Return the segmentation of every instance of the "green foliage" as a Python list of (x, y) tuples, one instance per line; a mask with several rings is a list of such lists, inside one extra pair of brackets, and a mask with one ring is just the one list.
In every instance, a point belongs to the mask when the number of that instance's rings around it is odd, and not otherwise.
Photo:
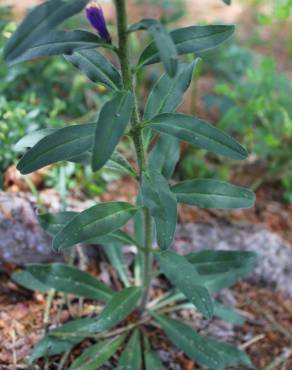
[(117, 351), (123, 342), (124, 340), (124, 336), (117, 336), (117, 337), (106, 341), (102, 341), (86, 349), (72, 364), (69, 368), (69, 370), (94, 370), (99, 368), (109, 360)]
[[(277, 72), (275, 63), (272, 58), (268, 57), (257, 62), (254, 68), (248, 68), (245, 73), (240, 82), (231, 84), (225, 83), (217, 84), (215, 90), (219, 97), (228, 101), (229, 109), (225, 111), (223, 109), (223, 115), (219, 122), (219, 127), (226, 129), (238, 136), (255, 156), (262, 161), (264, 160), (267, 168), (267, 172), (263, 180), (271, 181), (280, 180), (287, 189), (286, 196), (288, 200), (292, 190), (291, 163), (290, 149), (292, 142), (292, 115), (291, 96), (288, 92), (291, 88), (289, 80), (283, 75)], [(245, 123), (243, 126), (241, 122)]]
[(109, 300), (111, 297), (113, 292), (105, 285), (96, 279), (91, 275), (74, 267), (56, 263), (47, 265), (41, 264), (33, 264), (28, 266), (27, 270), (32, 276), (43, 284), (51, 289), (87, 298), (105, 301)]
[(195, 266), (187, 261), (186, 257), (180, 256), (172, 252), (166, 251), (159, 254), (158, 257), (161, 269), (163, 272), (178, 288), (195, 307), (204, 315), (209, 318), (211, 318), (213, 314), (213, 307), (211, 298), (208, 291), (204, 286), (204, 279), (201, 278)]
[[(7, 63), (12, 64), (42, 56), (61, 55), (94, 83), (101, 84), (114, 91), (103, 103), (96, 117), (86, 117), (81, 124), (67, 125), (57, 129), (36, 130), (18, 142), (18, 150), (26, 151), (17, 167), (24, 175), (47, 165), (62, 161), (74, 162), (77, 170), (79, 165), (90, 164), (94, 176), (103, 168), (116, 169), (131, 176), (137, 181), (138, 193), (136, 205), (124, 202), (99, 203), (81, 212), (44, 213), (39, 215), (40, 224), (53, 238), (53, 250), (60, 251), (84, 243), (103, 244), (103, 249), (125, 288), (115, 292), (105, 284), (81, 269), (63, 264), (29, 265), (26, 271), (15, 274), (15, 281), (31, 289), (46, 291), (50, 289), (96, 301), (106, 301), (105, 305), (98, 316), (74, 320), (47, 332), (34, 348), (30, 362), (70, 351), (85, 338), (90, 337), (94, 343), (69, 365), (69, 369), (91, 370), (99, 368), (125, 344), (119, 360), (119, 369), (140, 368), (142, 363), (147, 370), (164, 368), (148, 341), (145, 326), (158, 323), (175, 345), (200, 364), (216, 369), (242, 365), (251, 366), (248, 357), (237, 348), (200, 335), (192, 328), (179, 321), (162, 315), (161, 309), (177, 310), (181, 307), (198, 310), (209, 319), (213, 314), (236, 323), (242, 322), (240, 315), (214, 301), (212, 294), (231, 285), (252, 271), (255, 264), (255, 255), (247, 253), (203, 251), (183, 257), (168, 250), (174, 238), (177, 220), (177, 202), (212, 208), (250, 208), (255, 201), (253, 193), (247, 189), (214, 180), (199, 179), (170, 186), (170, 180), (179, 157), (181, 141), (231, 159), (242, 160), (247, 157), (247, 150), (225, 132), (198, 118), (175, 113), (191, 83), (198, 59), (188, 64), (180, 63), (179, 56), (204, 51), (217, 46), (230, 37), (235, 29), (232, 25), (193, 26), (168, 32), (165, 26), (157, 20), (145, 19), (128, 28), (124, 0), (116, 1), (118, 44), (102, 41), (94, 34), (87, 31), (71, 30), (56, 30), (64, 21), (82, 10), (87, 2), (83, 0), (54, 0), (38, 5), (22, 22), (5, 47), (4, 56)], [(138, 72), (146, 66), (161, 61), (166, 72), (153, 87), (147, 102), (143, 119), (140, 115), (134, 83)], [(153, 256), (159, 266), (158, 275), (164, 274), (178, 291), (171, 292), (156, 302), (148, 302), (151, 285)], [(154, 40), (142, 52), (137, 65), (130, 65), (128, 43), (130, 34), (140, 30), (146, 30)], [(125, 268), (122, 247), (126, 243), (138, 247), (133, 280)], [(134, 145), (137, 161), (133, 166), (122, 156), (121, 145), (126, 137)], [(119, 228), (134, 218), (135, 236)], [(111, 54), (120, 61), (120, 71), (112, 63)]]
[(53, 243), (53, 249), (58, 250), (68, 248), (80, 242), (85, 242), (97, 237), (109, 234), (124, 225), (128, 220), (134, 216), (138, 209), (137, 207), (125, 202), (109, 202), (95, 205), (80, 213), (76, 216), (59, 231), (55, 237)]
[(143, 174), (141, 181), (141, 193), (144, 204), (150, 211), (155, 223), (157, 236), (157, 242), (160, 248), (164, 250), (169, 248), (174, 236), (177, 220), (177, 204), (176, 199), (169, 187), (167, 180), (156, 170), (150, 170), (148, 174)]
[(140, 338), (140, 334), (136, 329), (132, 335), (129, 340), (121, 356), (119, 361), (119, 365), (118, 370), (140, 369), (142, 365), (142, 358), (141, 347)]

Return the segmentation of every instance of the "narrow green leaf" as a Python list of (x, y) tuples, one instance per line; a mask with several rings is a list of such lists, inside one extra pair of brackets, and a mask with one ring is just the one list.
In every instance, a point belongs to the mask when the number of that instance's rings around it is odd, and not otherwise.
[(182, 114), (169, 113), (171, 114), (162, 114), (153, 118), (145, 127), (149, 127), (160, 132), (174, 136), (189, 143), (190, 144), (210, 151), (233, 159), (245, 159), (248, 154), (245, 148), (240, 145), (237, 141), (222, 131), (208, 123), (197, 118)]
[(24, 287), (25, 288), (33, 291), (37, 290), (44, 293), (48, 292), (51, 288), (42, 283), (37, 279), (28, 271), (17, 271), (12, 274), (12, 280), (19, 285)]
[(122, 89), (122, 80), (120, 74), (116, 68), (102, 55), (95, 50), (90, 49), (86, 50), (79, 50), (70, 55), (64, 57), (89, 78), (92, 82), (96, 83), (100, 83), (114, 90), (118, 90)]
[(133, 238), (128, 234), (122, 230), (118, 230), (104, 236), (102, 236), (98, 238), (91, 239), (87, 242), (90, 244), (97, 244), (106, 245), (114, 242), (117, 243), (121, 243), (124, 245), (134, 245), (140, 248), (140, 244)]
[(114, 294), (108, 302), (98, 318), (92, 329), (96, 331), (101, 331), (109, 329), (128, 317), (129, 314), (136, 309), (139, 300), (141, 295), (141, 287), (128, 287)]
[(167, 179), (171, 177), (175, 169), (175, 167), (179, 159), (180, 155), (180, 141), (176, 138), (172, 136), (165, 134), (160, 134), (159, 138), (150, 153), (149, 160), (149, 166), (154, 170), (158, 170)]
[(71, 1), (56, 0), (52, 1), (48, 1), (39, 5), (32, 10), (25, 18), (7, 43), (4, 50), (4, 55), (5, 59), (8, 63), (12, 63), (15, 59), (20, 57), (26, 50), (44, 37), (45, 35), (67, 19), (79, 12), (84, 8), (88, 0), (77, 0)]
[(105, 104), (100, 112), (95, 132), (95, 136), (93, 148), (92, 163), (92, 167), (94, 171), (98, 170), (106, 163), (113, 153), (119, 141), (123, 135), (132, 114), (134, 104), (133, 95), (129, 92), (124, 91), (122, 92), (117, 92), (111, 100)]
[(144, 205), (150, 209), (151, 216), (153, 217), (156, 226), (157, 242), (160, 248), (166, 250), (170, 245), (174, 237), (177, 220), (177, 207), (176, 200), (169, 187), (167, 180), (156, 170), (150, 169), (149, 173), (145, 173), (142, 175), (141, 188), (141, 192)]
[(249, 208), (253, 206), (255, 201), (255, 194), (247, 188), (237, 186), (221, 181), (209, 179), (198, 179), (194, 180), (190, 180), (178, 183), (170, 189), (174, 192), (178, 202), (202, 208), (215, 208), (226, 209), (245, 208)]
[[(123, 320), (127, 318), (130, 313), (135, 310), (141, 295), (141, 287), (130, 287), (122, 290), (118, 292), (113, 294), (111, 299), (107, 303), (105, 307), (101, 313), (97, 318), (92, 318), (88, 325), (84, 325), (76, 332), (73, 327), (73, 330), (68, 330), (72, 328), (63, 326), (62, 328), (55, 329), (51, 332), (51, 336), (67, 338), (75, 340), (79, 340), (78, 344), (81, 337), (85, 338), (89, 334), (103, 331), (111, 328), (118, 324)], [(67, 330), (62, 330), (65, 328)]]
[[(186, 257), (196, 268), (199, 272), (202, 280), (202, 284), (208, 289), (210, 293), (215, 293), (221, 289), (230, 287), (240, 279), (250, 274), (254, 269), (256, 265), (256, 255), (251, 252), (223, 251), (210, 251), (205, 251), (199, 252), (198, 257), (194, 252)], [(238, 256), (234, 255), (239, 252)]]
[[(193, 26), (177, 29), (171, 32), (170, 35), (176, 47), (178, 55), (181, 55), (189, 53), (198, 53), (213, 48), (217, 46), (229, 38), (234, 33), (234, 25), (210, 25), (208, 26)], [(152, 64), (159, 62), (161, 58), (154, 42), (152, 42), (145, 48), (140, 57), (138, 65), (140, 66)]]
[(47, 136), (52, 134), (58, 130), (59, 129), (47, 128), (49, 129), (45, 129), (34, 131), (28, 134), (23, 137), (15, 144), (14, 149), (18, 151), (21, 151), (25, 149), (30, 148), (36, 145), (39, 141)]
[(250, 368), (254, 368), (254, 367), (250, 359), (245, 353), (234, 346), (230, 344), (211, 339), (208, 338), (208, 340), (212, 346), (213, 350), (220, 354), (220, 355), (222, 359), (225, 364), (225, 367), (234, 366), (234, 367), (238, 367), (242, 365), (245, 367)]
[(160, 60), (163, 62), (166, 71), (169, 76), (173, 77), (176, 75), (178, 67), (177, 53), (176, 46), (172, 38), (164, 26), (158, 21), (154, 19), (144, 19), (139, 22), (131, 26), (129, 30), (131, 32), (139, 30), (148, 30), (151, 35), (152, 35), (156, 49), (158, 52)]
[(167, 277), (185, 296), (203, 315), (210, 318), (213, 314), (213, 309), (212, 300), (207, 289), (202, 284), (202, 280), (195, 267), (195, 266), (188, 262), (186, 258), (178, 255), (173, 252), (166, 251), (160, 253), (158, 256), (161, 270)]
[(184, 92), (187, 90), (191, 83), (194, 70), (198, 64), (199, 58), (197, 58), (193, 63), (187, 64), (183, 63), (179, 64), (178, 72), (176, 77), (172, 78), (165, 74), (157, 81), (152, 90), (149, 96), (145, 107), (144, 116), (144, 120), (147, 121), (159, 114), (164, 113), (170, 113), (175, 111), (182, 101)]
[(135, 171), (131, 165), (125, 157), (120, 153), (116, 150), (115, 150), (110, 159), (105, 165), (106, 168), (113, 169), (134, 177), (138, 176), (137, 175)]
[(103, 249), (111, 265), (115, 268), (117, 272), (119, 277), (123, 283), (125, 287), (129, 287), (130, 285), (125, 262), (122, 247), (120, 243), (109, 243), (103, 247)]
[(155, 352), (151, 351), (147, 351), (145, 354), (145, 363), (146, 369), (144, 370), (166, 370), (166, 369), (162, 364), (159, 358)]
[(220, 303), (216, 301), (213, 302), (214, 310), (214, 316), (215, 316), (227, 322), (229, 322), (235, 325), (243, 325), (245, 321), (245, 320), (244, 316), (243, 316), (238, 313), (233, 309)]
[(231, 345), (219, 342), (215, 340), (199, 335), (189, 326), (178, 320), (161, 315), (154, 314), (155, 319), (157, 320), (169, 338), (178, 348), (182, 350), (191, 358), (203, 366), (207, 366), (211, 369), (217, 370), (231, 366), (245, 365), (249, 367), (251, 366), (251, 362), (244, 352)]
[(68, 211), (62, 211), (64, 212), (55, 213), (51, 213), (39, 214), (38, 216), (38, 220), (43, 229), (49, 234), (49, 235), (54, 236), (68, 223), (75, 217), (78, 215), (78, 212)]
[(108, 287), (93, 276), (77, 268), (67, 265), (59, 263), (52, 264), (32, 264), (28, 265), (27, 269), (32, 276), (47, 286), (56, 290), (75, 295), (84, 297), (86, 298), (107, 301), (112, 297), (113, 291)]
[(22, 174), (27, 174), (53, 163), (64, 160), (68, 160), (73, 157), (80, 155), (87, 151), (91, 147), (93, 142), (95, 125), (93, 124), (82, 124), (80, 125), (73, 125), (58, 130), (40, 140), (22, 157), (17, 166), (17, 167)]
[(228, 5), (231, 5), (231, 1), (233, 0), (223, 0), (224, 3)]
[(74, 31), (52, 31), (45, 35), (39, 40), (35, 43), (31, 45), (22, 53), (17, 57), (12, 60), (9, 64), (10, 66), (21, 62), (32, 60), (37, 58), (57, 55), (68, 54), (72, 54), (76, 50), (80, 49), (93, 48), (105, 45), (104, 41), (96, 35), (87, 31), (78, 30)]
[(209, 343), (208, 338), (203, 337), (198, 334), (190, 327), (180, 321), (163, 315), (159, 315), (153, 314), (154, 318), (156, 319), (171, 341), (176, 346), (185, 353), (191, 358), (196, 361), (201, 365), (204, 365), (212, 369), (216, 370), (224, 368), (224, 363), (219, 353), (215, 352), (212, 347)]
[[(31, 355), (29, 359), (30, 364), (39, 358), (43, 357), (47, 357), (63, 353), (70, 350), (84, 339), (84, 335), (82, 333), (79, 337), (78, 333), (88, 332), (89, 330), (96, 321), (96, 318), (83, 318), (81, 319), (73, 320), (58, 328), (52, 330), (39, 341), (34, 348)], [(63, 334), (63, 336), (55, 336), (58, 332)]]
[[(140, 336), (138, 330), (136, 330), (132, 335), (126, 347), (122, 353), (120, 358), (119, 361), (118, 369), (116, 370), (137, 370), (141, 369), (142, 363), (142, 356), (141, 349)], [(159, 370), (157, 369), (153, 367), (152, 370)]]
[(187, 260), (191, 263), (195, 265), (196, 269), (200, 274), (204, 275), (225, 273), (230, 271), (237, 270), (244, 276), (248, 274), (254, 270), (256, 264), (257, 256), (254, 252), (244, 251), (206, 250), (191, 253), (185, 256)]
[(138, 208), (126, 202), (111, 202), (105, 203), (98, 204), (80, 213), (69, 222), (55, 237), (53, 241), (53, 247), (55, 250), (59, 250), (70, 247), (78, 243), (85, 242), (91, 239), (105, 235), (117, 230), (127, 222), (137, 212)]
[(98, 369), (108, 361), (117, 351), (123, 342), (126, 336), (118, 336), (114, 338), (106, 341), (100, 342), (88, 348), (76, 359), (74, 361), (69, 368), (69, 370), (94, 370)]

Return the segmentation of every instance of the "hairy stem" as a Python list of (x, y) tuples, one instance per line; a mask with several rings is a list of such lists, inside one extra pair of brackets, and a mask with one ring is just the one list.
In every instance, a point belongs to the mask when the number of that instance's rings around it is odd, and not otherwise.
[[(118, 53), (120, 61), (124, 87), (132, 92), (134, 97), (135, 105), (134, 113), (132, 119), (132, 129), (131, 131), (136, 153), (140, 176), (140, 182), (141, 180), (141, 175), (147, 168), (147, 164), (145, 159), (145, 155), (142, 130), (139, 124), (140, 123), (138, 103), (133, 81), (133, 76), (130, 65), (128, 38), (128, 26), (127, 17), (126, 0), (115, 0), (118, 37)], [(145, 242), (144, 259), (143, 284), (143, 292), (139, 309), (140, 313), (144, 311), (147, 303), (151, 284), (152, 254), (151, 252), (152, 242), (152, 231), (151, 216), (147, 208), (144, 213), (144, 228)]]

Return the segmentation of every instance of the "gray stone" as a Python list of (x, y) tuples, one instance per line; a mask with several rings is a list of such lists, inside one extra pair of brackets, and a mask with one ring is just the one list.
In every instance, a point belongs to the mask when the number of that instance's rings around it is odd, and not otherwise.
[[(53, 252), (51, 248), (51, 239), (42, 229), (38, 224), (37, 215), (37, 207), (35, 199), (30, 193), (18, 193), (0, 192), (0, 261), (14, 263), (20, 265), (24, 265), (28, 263), (49, 262), (62, 260), (62, 255)], [(57, 194), (53, 192), (44, 192), (41, 196), (42, 200), (52, 212), (60, 211), (60, 200)], [(89, 204), (82, 202), (75, 201), (69, 201), (68, 209), (80, 211), (86, 208)]]

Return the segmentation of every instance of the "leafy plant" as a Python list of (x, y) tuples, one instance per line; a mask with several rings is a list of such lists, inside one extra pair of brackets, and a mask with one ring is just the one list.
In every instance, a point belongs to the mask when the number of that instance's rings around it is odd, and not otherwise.
[[(175, 112), (190, 84), (196, 62), (188, 64), (180, 62), (179, 55), (192, 54), (217, 46), (231, 36), (234, 30), (232, 25), (192, 26), (169, 31), (156, 19), (145, 19), (128, 28), (125, 0), (115, 0), (118, 46), (111, 40), (101, 8), (94, 2), (53, 0), (39, 5), (28, 15), (8, 42), (4, 51), (6, 61), (11, 64), (37, 57), (64, 54), (68, 60), (94, 81), (106, 84), (113, 92), (112, 96), (102, 107), (97, 118), (88, 123), (66, 126), (60, 129), (37, 131), (23, 138), (20, 147), (29, 148), (18, 164), (18, 169), (25, 174), (59, 161), (90, 162), (94, 172), (109, 164), (138, 180), (139, 191), (136, 204), (121, 202), (98, 203), (80, 213), (66, 212), (39, 215), (40, 223), (53, 238), (54, 251), (68, 250), (80, 243), (103, 244), (109, 260), (114, 264), (125, 287), (117, 293), (86, 272), (63, 264), (29, 265), (26, 271), (15, 277), (19, 282), (22, 278), (31, 288), (50, 289), (104, 302), (105, 306), (99, 316), (74, 320), (48, 332), (34, 348), (29, 362), (70, 351), (86, 337), (92, 338), (96, 343), (89, 347), (68, 368), (85, 370), (100, 368), (121, 346), (123, 350), (117, 368), (122, 369), (137, 369), (143, 366), (148, 370), (164, 368), (147, 337), (152, 324), (159, 325), (173, 343), (199, 364), (214, 369), (240, 365), (252, 366), (248, 356), (235, 347), (200, 335), (180, 320), (168, 317), (168, 313), (184, 308), (197, 310), (208, 319), (215, 315), (226, 319), (228, 309), (218, 304), (212, 295), (222, 288), (228, 287), (252, 271), (255, 265), (255, 254), (247, 252), (206, 251), (181, 256), (169, 250), (174, 238), (177, 220), (177, 203), (184, 203), (197, 207), (220, 208), (247, 208), (253, 205), (255, 198), (251, 190), (214, 180), (198, 179), (171, 185), (170, 179), (179, 156), (179, 142), (183, 141), (221, 156), (243, 161), (247, 156), (247, 150), (230, 136), (201, 119)], [(161, 61), (167, 71), (157, 82), (149, 96), (143, 118), (137, 106), (138, 97), (135, 90), (135, 77), (140, 69)], [(100, 36), (88, 31), (56, 31), (57, 27), (68, 18), (85, 8), (90, 21)], [(130, 34), (141, 30), (149, 32), (153, 40), (142, 52), (137, 64), (132, 66), (129, 61)], [(157, 299), (150, 300), (153, 273), (166, 276), (174, 288)], [(135, 279), (127, 275), (121, 251), (122, 244), (133, 244), (137, 249), (134, 271)], [(119, 144), (124, 135), (134, 144), (138, 166), (132, 167), (119, 151)], [(121, 229), (131, 218), (135, 222), (135, 235), (131, 235)], [(105, 49), (120, 61), (120, 69), (99, 52)], [(229, 320), (242, 321), (234, 312)], [(153, 258), (160, 267), (156, 273)]]
[[(281, 181), (286, 191), (285, 196), (287, 200), (291, 199), (292, 187), (290, 148), (292, 144), (292, 119), (291, 98), (287, 91), (292, 90), (288, 79), (277, 71), (274, 59), (270, 57), (262, 58), (257, 58), (252, 67), (247, 68), (240, 81), (232, 83), (218, 83), (215, 88), (217, 95), (217, 101), (221, 101), (220, 107), (223, 114), (218, 123), (219, 128), (227, 129), (238, 137), (240, 137), (251, 152), (258, 161), (263, 161), (266, 168), (266, 174), (257, 180), (258, 185), (265, 181)], [(245, 122), (244, 126), (239, 122)]]

